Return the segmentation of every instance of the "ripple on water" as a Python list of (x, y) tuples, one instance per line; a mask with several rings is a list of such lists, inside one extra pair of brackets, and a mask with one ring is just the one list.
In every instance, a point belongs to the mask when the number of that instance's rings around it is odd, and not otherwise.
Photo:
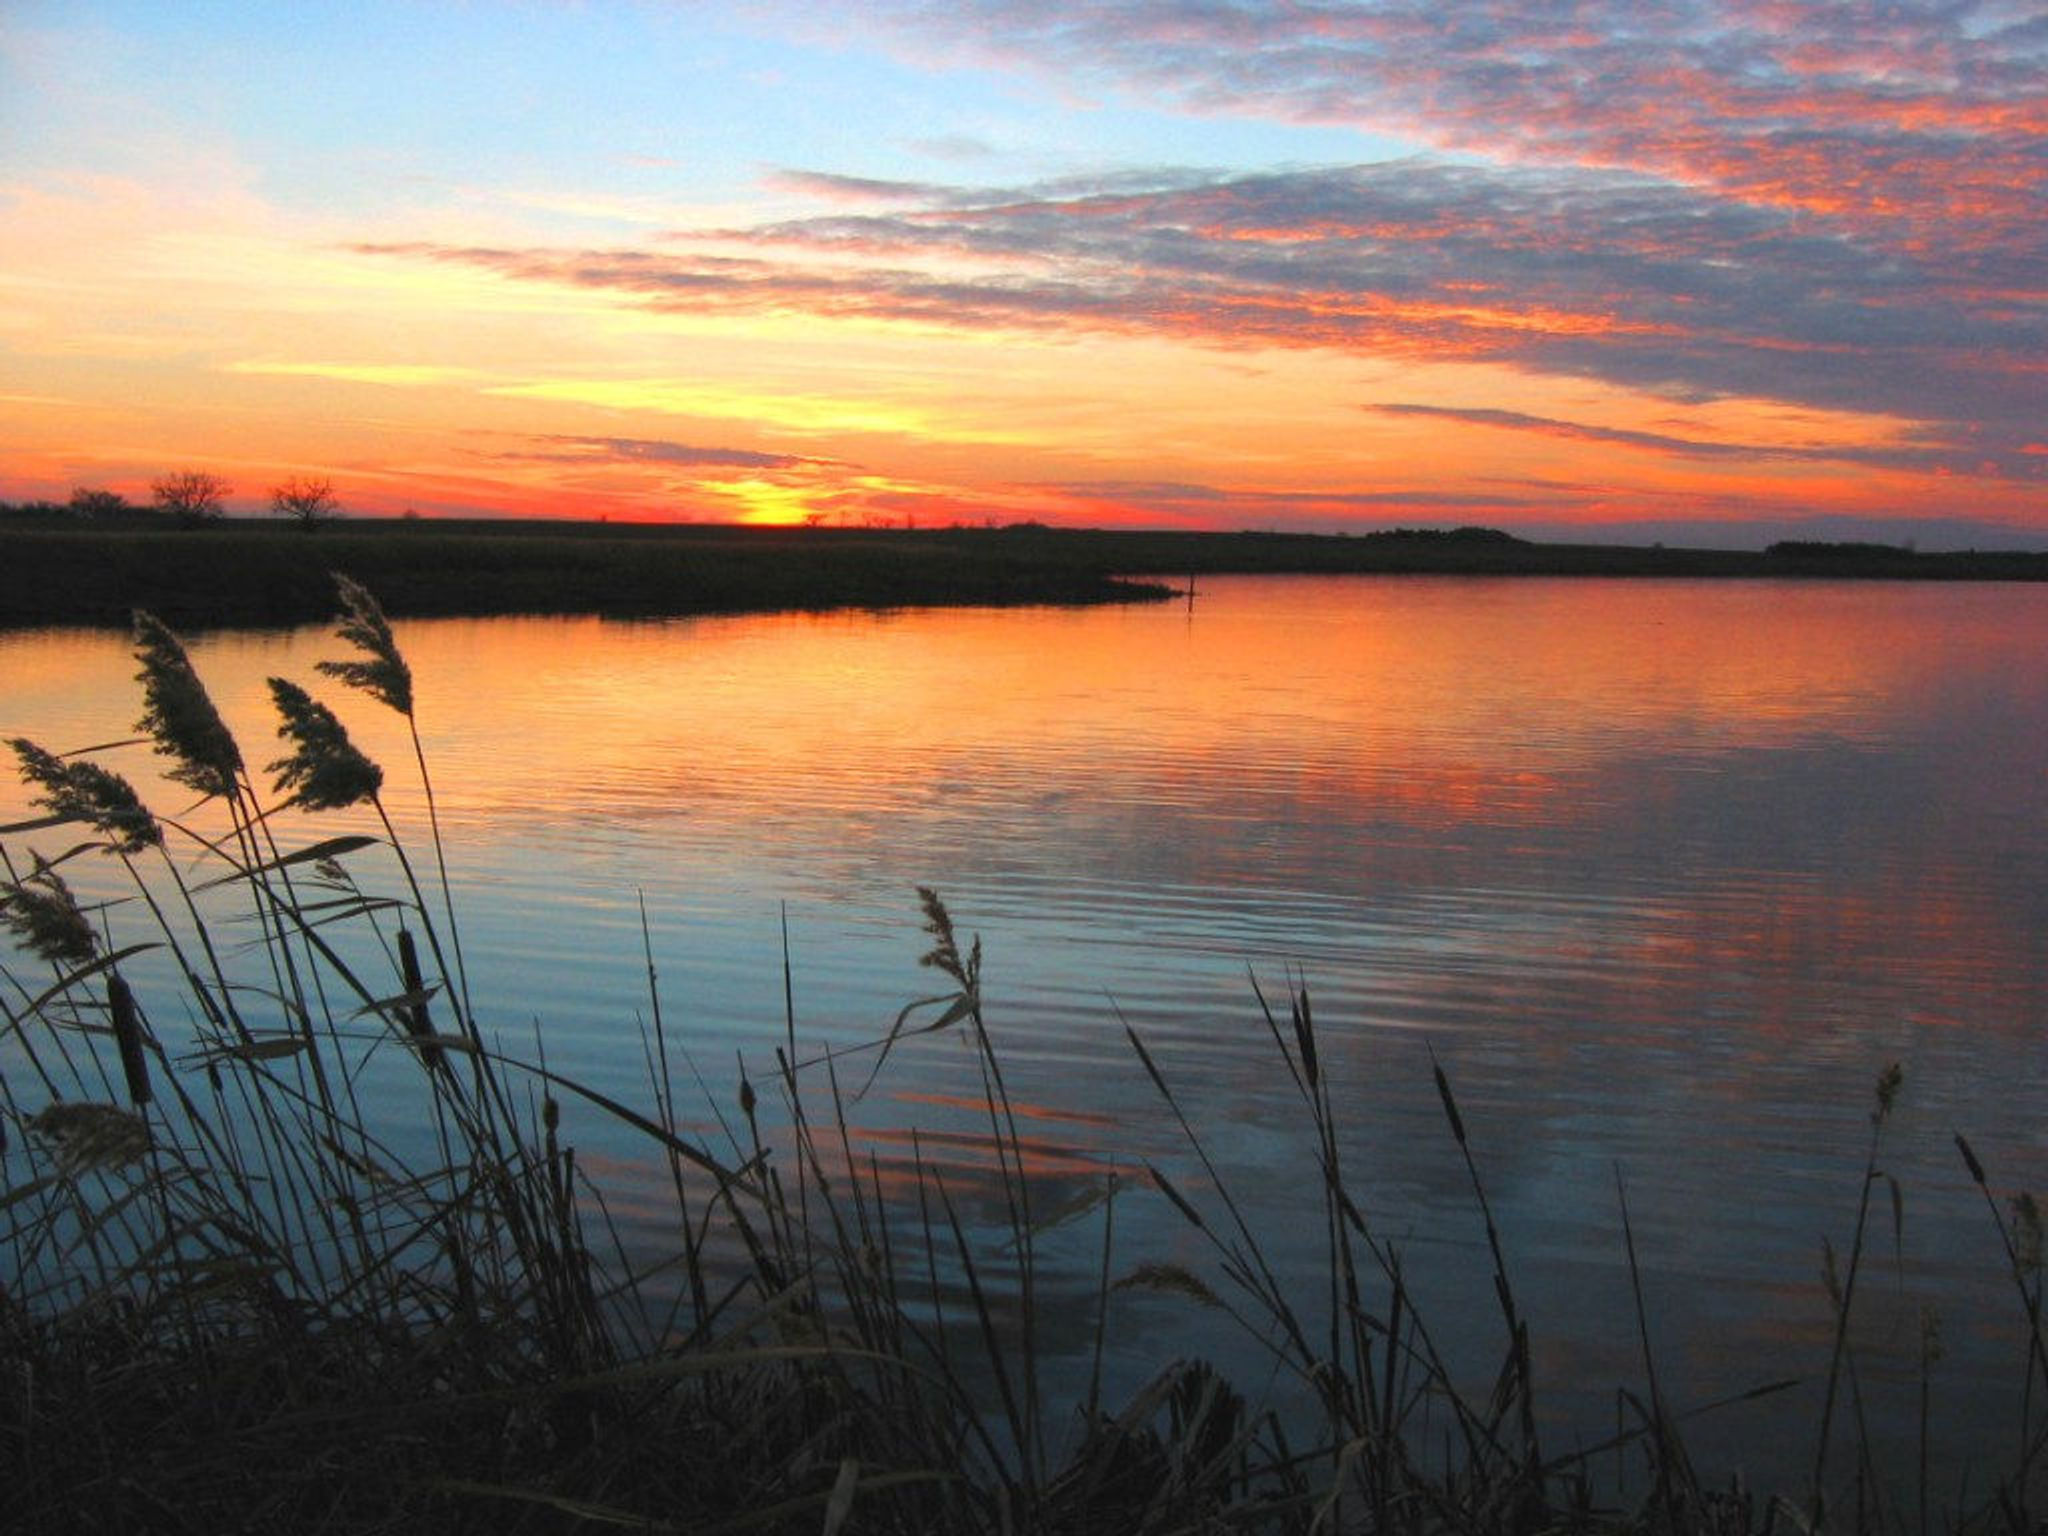
[[(1625, 1181), (1668, 1393), (1694, 1403), (1807, 1365), (1825, 1332), (1819, 1240), (1849, 1241), (1878, 1068), (1903, 1060), (1908, 1082), (1883, 1150), (1905, 1217), (1872, 1298), (1871, 1381), (1891, 1381), (1923, 1298), (1941, 1305), (1949, 1350), (1937, 1388), (1954, 1443), (1999, 1415), (1999, 1383), (2020, 1380), (1995, 1235), (1950, 1139), (1966, 1129), (2004, 1192), (2041, 1184), (2048, 1139), (2036, 1110), (2048, 1085), (2048, 846), (2048, 593), (2013, 589), (1244, 580), (1207, 583), (1199, 609), (813, 616), (634, 625), (528, 620), (406, 624), (479, 1007), (514, 1049), (541, 1035), (551, 1066), (633, 1101), (647, 1090), (642, 900), (686, 1123), (709, 1140), (731, 1116), (740, 1062), (765, 1085), (785, 1029), (783, 920), (800, 1053), (878, 1041), (906, 1002), (946, 986), (926, 969), (914, 887), (934, 885), (986, 947), (986, 1014), (1052, 1188), (1155, 1162), (1204, 1199), (1203, 1175), (1124, 1038), (1138, 1029), (1285, 1265), (1311, 1266), (1317, 1230), (1301, 1109), (1261, 1014), (1252, 977), (1285, 1024), (1290, 988), (1307, 987), (1361, 1205), (1447, 1312), (1472, 1319), (1470, 1367), (1489, 1369), (1490, 1261), (1431, 1074), (1440, 1063), (1455, 1088), (1536, 1335), (1551, 1406), (1586, 1423), (1613, 1411), (1567, 1381), (1633, 1382), (1636, 1368), (1616, 1177)], [(137, 709), (118, 636), (0, 636), (0, 727), (64, 748), (122, 735)], [(904, 1040), (856, 1116), (859, 1145), (900, 1169), (915, 1125), (969, 1178), (982, 1091), (970, 1052), (952, 1035)], [(305, 675), (333, 641), (308, 633), (204, 637), (193, 654), (247, 743), (268, 742), (262, 678)], [(659, 1166), (587, 1105), (570, 1116), (646, 1242), (663, 1240)], [(358, 698), (341, 699), (350, 728), (390, 768), (392, 809), (415, 847), (425, 835), (401, 723)], [(1117, 1212), (1127, 1254), (1198, 1258), (1166, 1203), (1136, 1190)], [(1076, 1233), (1047, 1249), (1078, 1317), (1093, 1253)], [(1177, 1326), (1170, 1305), (1129, 1298), (1133, 1350)], [(1791, 1444), (1812, 1416), (1792, 1397), (1755, 1411)], [(144, 779), (155, 764), (132, 749), (116, 765)]]

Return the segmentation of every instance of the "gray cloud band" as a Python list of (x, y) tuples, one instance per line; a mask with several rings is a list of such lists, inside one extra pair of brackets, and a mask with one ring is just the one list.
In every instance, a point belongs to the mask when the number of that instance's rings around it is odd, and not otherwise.
[[(1107, 187), (940, 189), (863, 184), (856, 195), (890, 201), (888, 212), (839, 213), (751, 228), (680, 232), (666, 249), (572, 250), (362, 246), (379, 254), (484, 267), (515, 279), (616, 292), (652, 309), (716, 311), (778, 309), (944, 323), (1165, 333), (1223, 347), (1311, 346), (1422, 360), (1488, 362), (1698, 400), (1734, 396), (1893, 416), (1912, 425), (1911, 440), (1882, 460), (1893, 465), (2037, 481), (2048, 477), (2039, 424), (2048, 417), (2048, 252), (2035, 264), (2021, 248), (1979, 250), (1969, 261), (1886, 245), (1844, 219), (1740, 202), (1710, 191), (1620, 172), (1489, 167), (1414, 160), (1248, 176), (1120, 175)], [(965, 275), (934, 276), (932, 263), (947, 258)]]

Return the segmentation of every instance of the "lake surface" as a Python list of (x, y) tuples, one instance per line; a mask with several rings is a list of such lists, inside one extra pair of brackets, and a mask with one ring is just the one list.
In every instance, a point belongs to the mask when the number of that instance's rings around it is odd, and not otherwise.
[[(1689, 1405), (1788, 1375), (1806, 1388), (1699, 1423), (1695, 1459), (1785, 1485), (1807, 1465), (1830, 1332), (1820, 1240), (1849, 1245), (1879, 1071), (1898, 1060), (1906, 1082), (1879, 1160), (1903, 1193), (1899, 1243), (1882, 1193), (1858, 1362), (1881, 1442), (1910, 1445), (1922, 1304), (1937, 1306), (1944, 1354), (1933, 1370), (1936, 1453), (1950, 1469), (2008, 1467), (2025, 1332), (1993, 1223), (1951, 1140), (1967, 1132), (2001, 1196), (2048, 1183), (2048, 588), (2008, 586), (1245, 578), (1209, 581), (1187, 606), (610, 621), (507, 620), (400, 623), (446, 823), (478, 1011), (517, 1048), (541, 1035), (552, 1067), (644, 1102), (642, 896), (667, 1019), (729, 1119), (740, 1054), (763, 1082), (784, 1032), (783, 923), (801, 1051), (868, 1042), (933, 985), (914, 887), (931, 885), (986, 946), (986, 1012), (1052, 1198), (1152, 1160), (1197, 1195), (1206, 1184), (1123, 1038), (1141, 1032), (1282, 1262), (1315, 1252), (1311, 1144), (1252, 992), (1307, 985), (1346, 1127), (1346, 1168), (1451, 1351), (1484, 1377), (1501, 1349), (1484, 1234), (1429, 1074), (1432, 1052), (1454, 1084), (1535, 1339), (1538, 1397), (1587, 1440), (1613, 1429), (1615, 1387), (1643, 1389), (1615, 1182), (1625, 1176), (1665, 1397)], [(65, 750), (126, 735), (139, 710), (122, 638), (71, 631), (0, 635), (0, 731)], [(192, 651), (256, 764), (273, 755), (263, 677), (280, 672), (314, 685), (390, 772), (394, 813), (417, 829), (408, 749), (379, 708), (312, 675), (337, 642), (314, 631), (204, 636)], [(963, 1043), (941, 1035), (902, 1042), (856, 1117), (860, 1150), (904, 1159), (911, 1127), (971, 1177), (980, 1084)], [(1248, 1360), (1221, 1318), (1172, 1300), (1118, 1300), (1123, 1365), (1185, 1352)], [(570, 1114), (639, 1243), (661, 1244), (660, 1168), (593, 1116)], [(1117, 1264), (1207, 1261), (1164, 1198), (1130, 1191), (1117, 1202)], [(1100, 1228), (1084, 1223), (1047, 1240), (1077, 1348), (1087, 1338)], [(142, 781), (152, 760), (134, 747), (108, 760)], [(0, 820), (27, 814), (9, 783)], [(305, 839), (347, 827), (307, 817)]]

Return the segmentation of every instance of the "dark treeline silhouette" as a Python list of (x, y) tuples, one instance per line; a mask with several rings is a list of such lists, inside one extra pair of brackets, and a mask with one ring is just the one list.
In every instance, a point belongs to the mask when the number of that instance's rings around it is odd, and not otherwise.
[[(152, 481), (150, 502), (140, 504), (109, 488), (80, 486), (63, 502), (44, 499), (14, 503), (0, 501), (0, 522), (59, 525), (82, 524), (100, 528), (145, 528), (172, 525), (185, 529), (208, 527), (228, 520), (227, 499), (235, 487), (223, 477), (207, 471), (181, 470), (163, 474)], [(308, 531), (343, 516), (343, 507), (328, 479), (295, 475), (268, 490), (271, 515)]]
[(1880, 558), (1910, 558), (1917, 554), (1911, 545), (1896, 545), (1867, 541), (1782, 540), (1770, 545), (1764, 553), (1775, 558), (1854, 559)]
[(1401, 527), (1361, 535), (1368, 539), (1438, 541), (1448, 543), (1487, 544), (1523, 544), (1527, 542), (1503, 530), (1480, 526), (1462, 526), (1449, 529), (1415, 528)]
[(0, 502), (0, 520), (16, 524), (86, 524), (101, 527), (122, 526), (131, 527), (160, 525), (166, 520), (156, 507), (132, 502), (118, 492), (100, 488), (78, 488), (67, 501), (41, 499), (18, 502)]

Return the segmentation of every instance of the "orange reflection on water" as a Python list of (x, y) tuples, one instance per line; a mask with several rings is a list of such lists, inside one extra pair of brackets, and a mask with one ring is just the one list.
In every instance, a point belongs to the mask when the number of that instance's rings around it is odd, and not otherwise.
[[(1979, 1015), (1968, 1028), (2021, 1035), (2029, 1028), (2027, 982), (2040, 941), (2030, 912), (2015, 907), (2006, 892), (1986, 887), (1980, 871), (1965, 860), (1934, 851), (1919, 861), (1877, 872), (1864, 882), (1825, 881), (1805, 874), (1758, 872), (1749, 878), (1742, 901), (1691, 904), (1608, 957), (1616, 974), (1627, 977), (1635, 1006), (1658, 1019), (1736, 1012), (1759, 1054), (1781, 1049), (1787, 1040), (1811, 1038), (1815, 1025), (1855, 990), (1916, 998), (1906, 1017), (1871, 1019), (1873, 1027), (1957, 1027), (1953, 1007), (1966, 997)], [(1816, 956), (1854, 957), (1861, 973), (1845, 974), (1812, 964)], [(1915, 988), (1898, 985), (1908, 973)]]
[(977, 1184), (1007, 1166), (1017, 1169), (1029, 1180), (1102, 1176), (1114, 1170), (1131, 1177), (1133, 1168), (1119, 1169), (1088, 1153), (1077, 1151), (1073, 1143), (1025, 1136), (999, 1147), (987, 1133), (896, 1127), (871, 1127), (852, 1133), (856, 1146), (884, 1149), (884, 1189), (914, 1187), (923, 1170), (975, 1176)]
[[(1450, 824), (1470, 818), (1547, 823), (1572, 818), (1584, 773), (1643, 749), (1740, 751), (1877, 729), (1963, 658), (1974, 676), (2031, 666), (2032, 608), (1990, 588), (1978, 593), (1810, 585), (1282, 578), (1204, 582), (1191, 616), (1179, 605), (1070, 611), (793, 615), (639, 624), (556, 618), (402, 623), (397, 628), (417, 678), (421, 725), (442, 794), (481, 828), (610, 814), (728, 820), (739, 830), (762, 812), (848, 814), (958, 795), (993, 778), (1087, 794), (1142, 780), (1193, 800), (1236, 784), (1315, 804), (1372, 804)], [(139, 711), (118, 637), (67, 633), (9, 638), (0, 727), (61, 749), (125, 735)], [(338, 643), (310, 632), (295, 637), (221, 635), (197, 641), (194, 653), (255, 762), (271, 741), (264, 674), (296, 675), (333, 702), (368, 749), (392, 768), (394, 798), (404, 799), (409, 750), (396, 717), (312, 674), (313, 660), (343, 653)], [(1946, 605), (1933, 628), (1915, 616), (1933, 600)]]
[[(1076, 1111), (1071, 1107), (1058, 1107), (1047, 1104), (1013, 1101), (1000, 1108), (1018, 1119), (1099, 1128), (1112, 1127), (1118, 1123), (1114, 1116)], [(934, 1092), (901, 1091), (890, 1094), (891, 1102), (941, 1107), (976, 1112), (985, 1116), (998, 1113), (999, 1107), (987, 1099), (965, 1095)]]

